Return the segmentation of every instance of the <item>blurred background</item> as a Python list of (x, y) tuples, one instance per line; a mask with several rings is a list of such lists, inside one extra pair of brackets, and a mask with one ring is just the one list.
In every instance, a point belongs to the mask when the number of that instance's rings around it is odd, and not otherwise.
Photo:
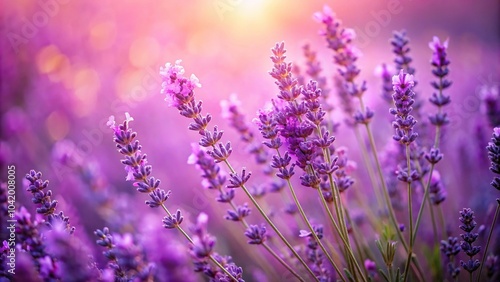
[[(495, 195), (489, 183), (488, 161), (483, 149), (491, 134), (484, 115), (481, 88), (500, 85), (500, 4), (497, 0), (463, 1), (440, 0), (414, 1), (409, 0), (305, 1), (266, 0), (120, 1), (41, 0), (37, 1), (3, 1), (1, 5), (0, 94), (0, 160), (3, 182), (7, 165), (15, 163), (18, 182), (17, 200), (33, 212), (29, 195), (23, 189), (21, 178), (31, 169), (42, 171), (62, 209), (70, 213), (93, 242), (92, 230), (113, 224), (109, 218), (120, 218), (125, 221), (144, 220), (144, 230), (158, 225), (162, 214), (145, 207), (144, 199), (125, 178), (126, 174), (112, 140), (112, 132), (105, 124), (111, 114), (121, 121), (127, 111), (136, 119), (130, 124), (138, 134), (154, 174), (173, 195), (170, 201), (172, 208), (182, 207), (192, 218), (201, 211), (209, 212), (215, 225), (224, 211), (213, 200), (215, 195), (202, 190), (198, 171), (186, 162), (193, 142), (198, 141), (197, 133), (187, 131), (189, 121), (179, 115), (176, 109), (168, 108), (160, 89), (159, 68), (166, 63), (181, 59), (188, 75), (195, 73), (203, 87), (197, 91), (197, 98), (204, 101), (204, 110), (212, 114), (215, 123), (226, 131), (225, 140), (233, 141), (235, 167), (253, 166), (241, 151), (245, 147), (220, 114), (220, 101), (236, 93), (250, 122), (256, 111), (277, 94), (277, 89), (267, 72), (272, 68), (270, 49), (278, 42), (285, 41), (288, 59), (303, 68), (302, 46), (307, 42), (316, 50), (330, 84), (335, 71), (331, 50), (326, 49), (324, 39), (317, 34), (321, 27), (311, 16), (327, 3), (347, 27), (353, 28), (357, 34), (356, 43), (363, 55), (359, 60), (360, 77), (368, 82), (367, 101), (377, 112), (374, 129), (379, 147), (383, 147), (391, 133), (390, 118), (385, 102), (380, 98), (381, 81), (374, 71), (382, 62), (392, 64), (394, 58), (389, 41), (394, 30), (407, 29), (421, 97), (431, 96), (431, 51), (428, 46), (434, 34), (443, 40), (449, 37), (450, 78), (454, 84), (448, 92), (453, 101), (448, 110), (452, 121), (443, 138), (446, 156), (440, 168), (449, 191), (447, 205), (455, 220), (461, 207), (470, 206), (486, 211), (490, 206), (481, 204)], [(352, 145), (352, 132), (341, 124), (336, 142), (340, 145)], [(209, 230), (215, 234), (222, 234), (232, 228), (226, 224)], [(115, 231), (127, 232), (135, 229), (121, 222)], [(356, 148), (350, 148), (353, 159), (361, 165)]]

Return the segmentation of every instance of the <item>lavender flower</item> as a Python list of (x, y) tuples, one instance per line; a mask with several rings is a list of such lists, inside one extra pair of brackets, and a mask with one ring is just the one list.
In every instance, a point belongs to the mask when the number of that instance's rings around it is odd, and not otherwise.
[(381, 96), (387, 103), (392, 105), (393, 102), (392, 97), (393, 90), (392, 81), (392, 74), (395, 72), (386, 64), (384, 63), (376, 67), (375, 74), (378, 76), (382, 79), (382, 92)]
[(224, 144), (220, 143), (224, 131), (219, 131), (216, 125), (212, 131), (206, 129), (211, 119), (211, 115), (201, 116), (202, 106), (202, 102), (195, 103), (194, 92), (195, 87), (201, 87), (199, 81), (194, 74), (188, 79), (184, 77), (184, 69), (180, 64), (182, 60), (177, 60), (174, 65), (167, 63), (165, 67), (160, 69), (160, 75), (162, 78), (162, 93), (166, 95), (166, 100), (170, 106), (176, 107), (182, 116), (193, 119), (193, 121), (189, 126), (190, 130), (198, 131), (201, 137), (199, 144), (204, 147), (212, 147), (206, 152), (218, 162), (225, 162), (232, 152), (231, 142)]
[(267, 160), (267, 152), (264, 148), (263, 144), (255, 141), (254, 133), (249, 124), (245, 121), (245, 115), (240, 111), (241, 103), (238, 99), (235, 94), (232, 94), (229, 100), (224, 100), (220, 103), (222, 110), (222, 117), (226, 118), (229, 122), (232, 127), (240, 134), (240, 139), (244, 142), (248, 144), (248, 151), (255, 156), (255, 159), (258, 164), (265, 164)]
[[(118, 125), (115, 124), (114, 116), (111, 116), (107, 124), (114, 131), (114, 141), (118, 150), (125, 158), (121, 161), (125, 166), (127, 174), (126, 180), (130, 181), (134, 181), (134, 185), (139, 193), (148, 193), (151, 199), (144, 202), (152, 208), (164, 207), (164, 203), (169, 197), (172, 191), (166, 191), (160, 188), (160, 180), (150, 176), (152, 171), (152, 166), (147, 164), (147, 155), (142, 153), (142, 147), (137, 139), (135, 140), (137, 133), (132, 131), (128, 123), (134, 119), (126, 112), (126, 119), (122, 124)], [(182, 222), (182, 217), (179, 210), (178, 210), (175, 218), (170, 214), (164, 218), (164, 224), (166, 228), (173, 228)]]
[[(493, 129), (493, 134), (491, 140), (488, 144), (487, 148), (488, 152), (488, 156), (491, 162), (490, 171), (498, 175), (500, 175), (500, 127), (497, 127)], [(491, 183), (492, 186), (498, 190), (500, 190), (500, 177), (497, 176), (496, 175)]]
[(467, 233), (461, 234), (463, 241), (461, 241), (461, 249), (469, 256), (469, 260), (465, 262), (464, 261), (460, 261), (462, 267), (466, 270), (471, 274), (480, 267), (480, 263), (478, 259), (474, 260), (473, 257), (479, 253), (481, 248), (480, 246), (474, 246), (473, 244), (477, 239), (479, 233), (472, 232), (477, 224), (474, 219), (474, 212), (469, 208), (464, 208), (460, 213), (461, 217), (459, 218), (463, 225), (460, 225), (460, 229), (461, 229)]
[[(46, 249), (56, 261), (55, 272), (56, 270), (58, 276), (62, 278), (62, 281), (74, 282), (81, 281), (89, 281), (96, 280), (99, 274), (97, 269), (89, 252), (85, 245), (75, 236), (67, 232), (67, 225), (63, 222), (59, 222), (59, 224), (55, 223), (51, 231), (45, 233)], [(43, 264), (48, 263), (50, 268), (54, 264), (48, 257), (45, 256)]]
[(56, 272), (55, 265), (55, 258), (48, 254), (46, 250), (46, 245), (38, 229), (38, 223), (31, 220), (31, 215), (23, 206), (14, 214), (17, 221), (16, 227), (16, 231), (18, 242), (20, 242), (20, 248), (30, 254), (41, 277), (47, 281), (54, 281), (60, 278)]
[(242, 269), (238, 267), (228, 259), (221, 257), (213, 251), (216, 241), (215, 237), (211, 236), (207, 231), (208, 216), (204, 213), (200, 213), (197, 219), (196, 225), (192, 226), (193, 236), (193, 240), (190, 246), (190, 251), (195, 263), (195, 271), (202, 272), (214, 281), (231, 281), (227, 275), (216, 269), (211, 268), (208, 262), (209, 256), (214, 255), (219, 263), (238, 281), (243, 281), (241, 277), (243, 273)]
[(29, 182), (28, 188), (26, 190), (32, 193), (33, 197), (32, 199), (33, 203), (38, 204), (37, 213), (41, 214), (46, 216), (48, 225), (50, 226), (56, 224), (63, 221), (65, 225), (68, 232), (73, 233), (75, 229), (74, 227), (70, 226), (69, 219), (68, 217), (64, 216), (63, 212), (55, 213), (57, 206), (58, 202), (51, 199), (52, 193), (51, 189), (44, 193), (44, 189), (48, 188), (49, 181), (47, 180), (43, 181), (41, 178), (42, 174), (33, 170), (31, 170), (26, 176), (26, 178)]
[(105, 247), (107, 250), (103, 252), (104, 256), (108, 259), (108, 267), (114, 271), (115, 281), (152, 281), (154, 275), (155, 265), (151, 263), (148, 263), (142, 248), (134, 239), (132, 235), (128, 233), (121, 235), (117, 234), (111, 235), (108, 228), (106, 227), (101, 230), (97, 229), (94, 233), (99, 239), (96, 241), (98, 245)]
[[(334, 50), (334, 62), (339, 66), (338, 71), (342, 79), (342, 85), (343, 91), (339, 92), (347, 94), (351, 97), (356, 97), (361, 98), (366, 90), (366, 81), (363, 81), (359, 86), (355, 81), (361, 70), (355, 64), (360, 55), (360, 51), (351, 44), (356, 35), (353, 30), (342, 27), (340, 20), (338, 20), (333, 12), (329, 7), (325, 5), (322, 12), (318, 12), (314, 14), (314, 18), (319, 22), (325, 24), (325, 29), (320, 31), (320, 34), (326, 38), (328, 48)], [(374, 113), (369, 108), (365, 108), (355, 113), (355, 122), (368, 123), (373, 116)], [(350, 102), (344, 102), (344, 109), (351, 109)]]
[(257, 245), (262, 244), (266, 241), (267, 237), (266, 233), (266, 229), (264, 225), (259, 226), (257, 225), (250, 225), (245, 232), (245, 236), (251, 239), (247, 242), (250, 244), (255, 244)]
[(455, 259), (456, 257), (459, 253), (461, 249), (458, 243), (458, 238), (454, 237), (449, 237), (448, 240), (442, 240), (441, 242), (441, 246), (440, 248), (442, 253), (446, 256), (448, 260), (447, 267), (448, 274), (454, 279), (457, 277), (460, 272), (460, 268), (455, 266)]
[(405, 73), (401, 70), (399, 75), (396, 75), (392, 77), (394, 91), (393, 98), (396, 108), (391, 108), (389, 112), (395, 116), (395, 121), (393, 122), (393, 126), (396, 132), (393, 139), (405, 145), (409, 145), (411, 143), (417, 138), (418, 134), (413, 131), (413, 127), (417, 122), (412, 115), (409, 115), (413, 109), (412, 106), (414, 102), (413, 98), (414, 96), (412, 89), (414, 85), (412, 75)]
[(443, 202), (446, 198), (447, 194), (443, 183), (442, 184), (440, 173), (436, 170), (434, 170), (431, 177), (431, 183), (430, 181), (429, 191), (430, 197), (432, 204), (437, 205), (438, 205)]
[[(445, 78), (449, 74), (448, 66), (450, 62), (447, 58), (446, 50), (448, 47), (448, 39), (443, 43), (436, 37), (434, 37), (432, 42), (429, 43), (429, 47), (433, 50), (433, 54), (431, 62), (432, 65), (435, 69), (431, 72), (439, 79), (430, 84), (439, 92), (433, 94), (429, 101), (440, 109), (445, 105), (449, 104), (451, 100), (449, 96), (443, 94), (443, 91), (451, 85), (450, 81)], [(431, 123), (436, 126), (441, 126), (446, 125), (449, 121), (446, 113), (442, 113), (439, 109), (439, 112), (434, 115), (429, 117)]]
[(498, 86), (490, 86), (486, 85), (481, 88), (480, 93), (482, 97), (484, 105), (484, 110), (489, 123), (491, 127), (500, 127), (500, 99)]
[(415, 69), (410, 66), (410, 64), (413, 60), (409, 55), (410, 47), (408, 46), (409, 42), (405, 29), (401, 31), (393, 31), (393, 37), (390, 42), (393, 47), (393, 53), (396, 54), (396, 58), (394, 60), (395, 66), (396, 64), (396, 69), (403, 69), (407, 73), (411, 75), (415, 74)]
[[(307, 248), (305, 252), (308, 260), (313, 266), (313, 270), (316, 274), (317, 279), (320, 281), (330, 281), (330, 272), (324, 265), (324, 256), (319, 247), (319, 245), (312, 233), (312, 232), (301, 230), (301, 235), (298, 236), (302, 237), (307, 238), (307, 242), (306, 246)], [(323, 237), (323, 225), (318, 225), (313, 227), (313, 229), (316, 234), (318, 239), (321, 240)]]
[(370, 277), (375, 278), (377, 275), (377, 267), (375, 262), (369, 259), (366, 259), (364, 262), (364, 266), (367, 271), (368, 272)]

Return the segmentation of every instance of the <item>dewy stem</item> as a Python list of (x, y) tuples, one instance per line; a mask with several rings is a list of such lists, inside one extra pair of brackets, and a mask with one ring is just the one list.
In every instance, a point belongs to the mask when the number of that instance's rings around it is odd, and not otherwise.
[[(251, 194), (245, 185), (241, 185), (242, 189), (266, 221), (280, 238), (283, 242), (290, 250), (293, 254), (312, 276), (314, 277), (315, 281), (319, 281), (315, 274), (311, 269), (300, 256), (290, 243), (286, 239), (275, 225), (263, 210), (255, 199)], [(227, 160), (225, 158), (224, 162), (228, 168), (231, 172), (231, 173), (235, 174), (236, 172)]]
[(495, 224), (497, 220), (500, 213), (500, 198), (496, 199), (497, 203), (497, 207), (496, 210), (491, 226), (486, 245), (483, 255), (482, 262), (481, 260), (479, 272), (476, 281), (478, 282), (481, 280), (480, 279), (484, 263), (485, 263), (485, 258), (486, 258), (488, 254), (487, 255), (488, 250)]
[[(410, 265), (412, 260), (413, 250), (413, 229), (412, 206), (412, 199), (411, 194), (412, 196), (411, 189), (412, 189), (411, 185), (411, 181), (412, 180), (408, 179), (408, 188), (408, 202), (409, 224), (409, 243), (408, 256), (405, 268), (404, 278), (403, 282), (404, 280), (406, 282), (408, 277)], [(407, 171), (408, 177), (411, 178), (411, 170), (410, 153), (410, 149), (409, 144), (406, 144)]]
[[(227, 275), (232, 279), (232, 280), (237, 282), (238, 280), (226, 269), (211, 255), (209, 255), (209, 259)], [(184, 236), (192, 245), (193, 241), (192, 238), (186, 233), (180, 225), (176, 225), (176, 227)], [(172, 217), (172, 215), (163, 203), (161, 206), (163, 209), (168, 215), (168, 216)]]

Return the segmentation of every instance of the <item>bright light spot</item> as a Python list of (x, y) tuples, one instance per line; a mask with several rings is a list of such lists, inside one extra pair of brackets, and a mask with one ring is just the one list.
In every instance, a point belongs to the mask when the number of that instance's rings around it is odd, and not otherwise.
[(97, 73), (94, 69), (87, 68), (83, 68), (76, 72), (73, 83), (75, 100), (75, 111), (79, 116), (83, 116), (89, 114), (95, 105), (97, 94), (99, 90), (101, 85), (99, 77)]
[(145, 37), (134, 40), (129, 50), (129, 59), (132, 65), (138, 68), (143, 68), (153, 64), (158, 60), (160, 52), (160, 46), (156, 39), (149, 37)]
[(52, 140), (57, 141), (63, 139), (68, 134), (69, 130), (69, 123), (67, 118), (64, 114), (64, 113), (57, 111), (53, 111), (47, 118), (45, 122), (46, 127), (49, 135), (52, 139)]
[(107, 22), (96, 23), (90, 30), (90, 45), (95, 49), (101, 50), (106, 49), (111, 47), (115, 41), (116, 37), (116, 25), (114, 21), (105, 21)]

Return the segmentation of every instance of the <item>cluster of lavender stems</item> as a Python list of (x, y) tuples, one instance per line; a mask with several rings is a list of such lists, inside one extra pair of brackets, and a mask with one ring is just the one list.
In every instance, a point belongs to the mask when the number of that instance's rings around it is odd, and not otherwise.
[[(211, 120), (211, 114), (202, 115), (202, 101), (196, 102), (194, 95), (194, 91), (195, 87), (202, 87), (198, 79), (193, 74), (189, 79), (184, 76), (184, 68), (180, 65), (181, 61), (179, 60), (173, 64), (167, 63), (165, 67), (159, 71), (163, 81), (162, 86), (162, 93), (167, 95), (165, 100), (172, 106), (177, 108), (182, 116), (193, 120), (188, 127), (190, 130), (197, 131), (202, 136), (199, 142), (200, 146), (207, 148), (207, 153), (218, 163), (224, 162), (230, 172), (229, 182), (233, 188), (241, 188), (262, 216), (292, 253), (295, 257), (314, 278), (315, 274), (279, 230), (252, 195), (246, 185), (251, 175), (246, 175), (244, 169), (239, 175), (229, 163), (228, 159), (232, 152), (231, 142), (224, 144), (220, 141), (223, 135), (223, 131), (219, 131), (216, 125), (212, 131), (207, 128)], [(291, 271), (298, 279), (303, 280), (297, 273)]]
[[(111, 116), (108, 122), (108, 126), (114, 131), (114, 140), (119, 153), (125, 157), (121, 162), (125, 165), (125, 169), (127, 172), (127, 176), (126, 180), (133, 181), (138, 192), (147, 194), (151, 198), (145, 202), (149, 207), (154, 208), (160, 207), (168, 214), (163, 219), (163, 226), (167, 229), (178, 229), (192, 246), (195, 242), (181, 226), (183, 219), (180, 209), (175, 214), (170, 212), (164, 203), (167, 201), (171, 193), (160, 188), (160, 180), (150, 176), (152, 171), (152, 166), (147, 164), (147, 156), (141, 152), (142, 147), (136, 138), (137, 133), (132, 131), (128, 124), (134, 119), (126, 112), (126, 118), (123, 123), (116, 125), (114, 116)], [(211, 261), (231, 279), (234, 281), (238, 281), (218, 260), (216, 260), (213, 254), (209, 253), (205, 258)], [(101, 232), (97, 236), (102, 235)]]
[[(379, 183), (375, 182), (375, 177), (370, 177), (374, 191), (379, 203), (383, 200), (380, 199), (382, 196), (388, 211), (389, 218), (398, 237), (407, 253), (411, 253), (407, 243), (399, 227), (399, 223), (396, 218), (388, 192), (387, 186), (379, 159), (373, 135), (370, 128), (369, 123), (375, 114), (363, 103), (363, 94), (366, 90), (366, 81), (358, 85), (354, 79), (359, 75), (360, 71), (355, 64), (358, 57), (358, 52), (352, 44), (355, 34), (352, 30), (344, 28), (329, 7), (325, 6), (322, 13), (315, 13), (316, 20), (325, 25), (325, 29), (320, 31), (327, 41), (327, 46), (334, 51), (334, 61), (337, 66), (342, 82), (342, 92), (348, 93), (351, 98), (358, 98), (361, 110), (354, 113), (354, 125), (360, 124), (364, 125), (377, 171)], [(358, 140), (359, 146), (362, 150), (363, 158), (366, 167), (370, 169), (371, 165), (365, 145), (356, 126), (354, 126), (355, 134)], [(420, 277), (423, 277), (423, 273), (418, 264), (412, 264), (416, 269)], [(381, 184), (381, 189), (377, 191), (376, 187), (380, 187)], [(369, 171), (370, 176), (375, 174)], [(415, 256), (409, 256), (413, 260)]]
[[(320, 33), (333, 53), (333, 62), (337, 72), (334, 82), (346, 118), (345, 123), (355, 134), (377, 206), (362, 218), (370, 224), (363, 226), (356, 218), (346, 194), (352, 195), (365, 206), (367, 199), (351, 175), (354, 166), (345, 147), (337, 147), (335, 133), (338, 124), (332, 119), (333, 107), (329, 101), (331, 90), (320, 61), (310, 45), (302, 48), (306, 63), (305, 72), (286, 60), (285, 42), (277, 43), (271, 50), (272, 69), (269, 73), (277, 87), (277, 97), (266, 107), (259, 110), (254, 120), (258, 133), (246, 120), (236, 96), (222, 102), (223, 116), (236, 131), (265, 176), (263, 181), (243, 166), (239, 171), (229, 163), (234, 149), (230, 142), (223, 141), (224, 131), (212, 123), (212, 115), (203, 113), (203, 102), (195, 97), (195, 89), (202, 86), (196, 75), (186, 76), (180, 60), (161, 68), (162, 91), (169, 106), (178, 110), (180, 115), (191, 120), (188, 128), (200, 135), (198, 143), (192, 145), (192, 154), (187, 161), (201, 171), (201, 187), (216, 193), (215, 201), (228, 206), (223, 218), (240, 226), (241, 239), (253, 246), (247, 254), (274, 281), (282, 278), (259, 252), (260, 246), (299, 281), (402, 281), (423, 281), (430, 275), (424, 272), (417, 253), (424, 253), (428, 267), (441, 266), (431, 274), (434, 279), (443, 281), (447, 277), (454, 281), (467, 274), (469, 281), (481, 281), (483, 267), (489, 280), (494, 277), (499, 258), (489, 251), (489, 245), (494, 241), (495, 224), (500, 214), (500, 198), (496, 199), (497, 205), (484, 249), (473, 211), (468, 207), (460, 211), (461, 235), (453, 238), (444, 221), (442, 207), (447, 195), (444, 177), (437, 166), (444, 156), (439, 146), (443, 128), (450, 122), (444, 108), (452, 101), (447, 92), (452, 83), (449, 79), (448, 39), (443, 42), (435, 36), (429, 44), (432, 54), (430, 63), (435, 80), (430, 83), (434, 91), (428, 101), (438, 109), (427, 118), (436, 131), (430, 139), (423, 125), (428, 123), (421, 110), (424, 102), (415, 91), (417, 82), (406, 31), (396, 32), (390, 42), (395, 56), (395, 68), (383, 63), (379, 71), (382, 82), (381, 97), (391, 106), (393, 142), (400, 145), (397, 149), (389, 148), (386, 153), (394, 155), (394, 159), (382, 166), (371, 127), (375, 114), (362, 100), (368, 87), (365, 81), (359, 82), (360, 70), (356, 64), (360, 54), (352, 42), (356, 36), (353, 30), (345, 28), (330, 8), (326, 6), (322, 12), (315, 13), (314, 18), (324, 26)], [(94, 258), (86, 258), (88, 251), (83, 248), (68, 217), (61, 211), (56, 212), (58, 205), (41, 173), (33, 170), (26, 175), (27, 187), (40, 219), (32, 220), (29, 212), (23, 207), (16, 212), (16, 232), (20, 241), (17, 248), (29, 254), (40, 277), (45, 281), (65, 281), (65, 275), (71, 274), (74, 281), (154, 281), (157, 264), (148, 261), (143, 245), (131, 234), (114, 234), (109, 228), (97, 229), (94, 234), (107, 262), (104, 269), (99, 269)], [(230, 282), (243, 282), (243, 269), (228, 256), (219, 255), (215, 249), (217, 238), (208, 232), (208, 214), (200, 213), (192, 226), (187, 227), (182, 211), (171, 212), (166, 202), (173, 194), (162, 188), (160, 180), (152, 176), (152, 167), (129, 123), (134, 119), (126, 112), (124, 121), (117, 124), (113, 115), (108, 122), (126, 174), (126, 181), (131, 181), (138, 192), (147, 195), (146, 205), (153, 209), (160, 208), (166, 213), (162, 220), (163, 229), (177, 229), (188, 242), (188, 252), (194, 264), (194, 271), (203, 274), (209, 281)], [(495, 174), (491, 186), (500, 192), (500, 129), (497, 116), (498, 94), (485, 97), (487, 116), (494, 132), (487, 148), (491, 172)], [(287, 206), (284, 211), (293, 216), (299, 230), (281, 224), (268, 211), (271, 207), (264, 196), (268, 192), (278, 192)], [(434, 238), (429, 254), (418, 250), (417, 235), (427, 204)], [(399, 222), (396, 216), (398, 179), (407, 190), (407, 211), (398, 208), (398, 217), (403, 214), (409, 218)], [(304, 203), (319, 200), (326, 221), (312, 217), (313, 211), (306, 209)], [(361, 233), (371, 228), (375, 232), (377, 253), (372, 253), (372, 246)], [(235, 195), (241, 189), (253, 206), (246, 202), (238, 203)], [(257, 210), (265, 222), (253, 222), (253, 207)], [(305, 190), (303, 199), (297, 195), (298, 186)], [(414, 203), (419, 204), (417, 216), (414, 220)], [(0, 202), (4, 200), (3, 190), (0, 186)], [(6, 241), (0, 253), (3, 262)], [(416, 192), (420, 187), (422, 191), (421, 200)]]
[[(219, 193), (216, 200), (221, 203), (227, 203), (232, 208), (226, 211), (225, 219), (230, 221), (241, 222), (242, 226), (245, 231), (245, 236), (249, 239), (248, 243), (252, 245), (261, 245), (277, 260), (289, 271), (297, 277), (299, 276), (288, 263), (287, 263), (268, 245), (267, 238), (266, 229), (264, 225), (250, 225), (245, 218), (250, 214), (251, 210), (246, 203), (243, 205), (237, 205), (234, 199), (236, 186), (226, 185), (226, 177), (222, 174), (219, 166), (212, 157), (209, 156), (203, 148), (196, 144), (192, 144), (193, 152), (188, 161), (189, 164), (195, 164), (202, 173), (201, 177), (203, 178), (202, 183), (204, 187), (211, 190), (215, 190)], [(263, 263), (258, 259), (258, 255), (251, 254), (262, 264), (261, 267), (266, 268), (267, 264)]]

